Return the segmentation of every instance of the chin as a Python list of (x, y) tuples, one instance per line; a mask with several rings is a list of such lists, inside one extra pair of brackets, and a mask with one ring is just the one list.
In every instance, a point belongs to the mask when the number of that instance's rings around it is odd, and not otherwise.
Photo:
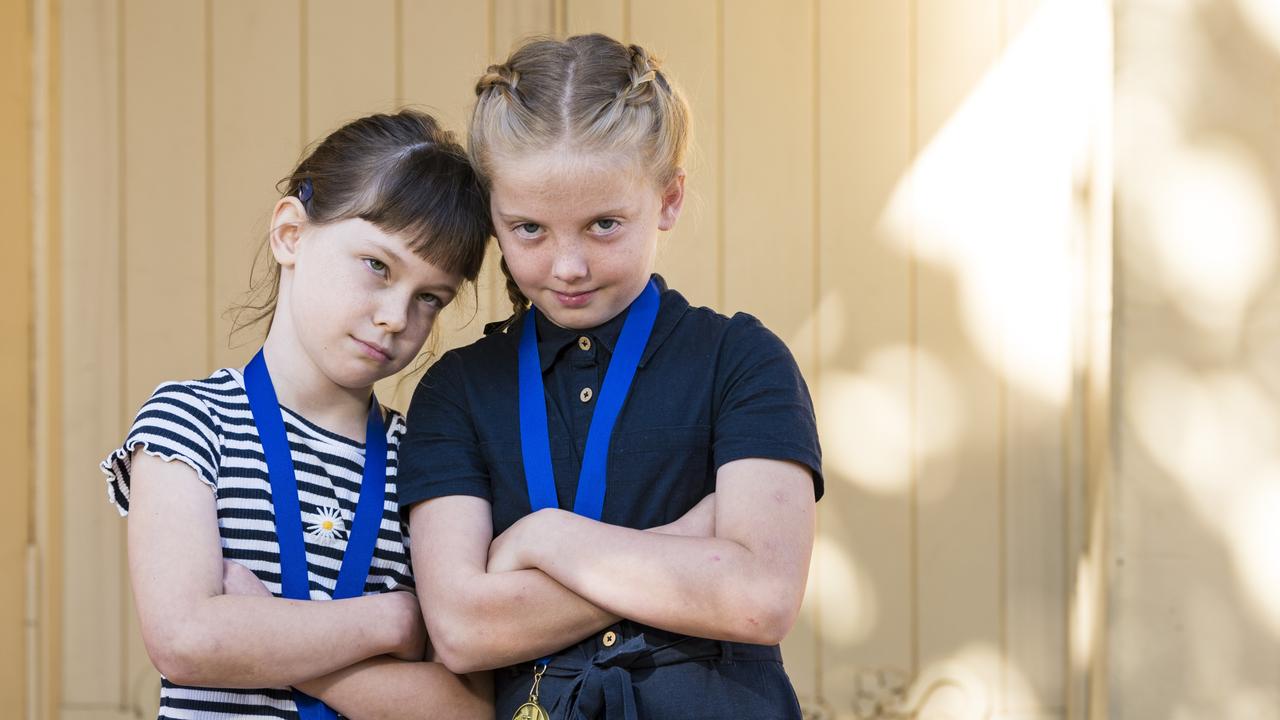
[(394, 374), (394, 372), (387, 373), (378, 371), (356, 360), (348, 366), (331, 368), (327, 374), (336, 385), (352, 390), (360, 390), (370, 388), (377, 382)]
[(553, 323), (561, 327), (573, 330), (583, 330), (592, 328), (603, 324), (613, 317), (613, 315), (607, 315), (589, 310), (561, 312), (553, 314), (541, 310)]

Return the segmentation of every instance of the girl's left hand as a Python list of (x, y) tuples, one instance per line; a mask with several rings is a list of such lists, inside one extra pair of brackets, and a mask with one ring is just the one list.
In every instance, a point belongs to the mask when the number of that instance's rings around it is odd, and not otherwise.
[(224, 559), (223, 564), (223, 594), (230, 595), (273, 597), (271, 592), (251, 570), (233, 561)]
[(492, 541), (489, 550), (487, 573), (501, 573), (534, 568), (522, 558), (522, 551), (526, 550), (534, 539), (535, 535), (531, 533), (531, 529), (543, 516), (556, 511), (544, 509), (523, 517)]

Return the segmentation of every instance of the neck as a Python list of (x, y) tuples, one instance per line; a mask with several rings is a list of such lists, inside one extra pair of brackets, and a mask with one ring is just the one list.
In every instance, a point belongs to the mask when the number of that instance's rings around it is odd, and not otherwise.
[(352, 389), (341, 386), (329, 379), (311, 359), (287, 328), (273, 323), (262, 349), (279, 403), (304, 417), (309, 421), (327, 430), (358, 441), (364, 440), (369, 405), (372, 387)]

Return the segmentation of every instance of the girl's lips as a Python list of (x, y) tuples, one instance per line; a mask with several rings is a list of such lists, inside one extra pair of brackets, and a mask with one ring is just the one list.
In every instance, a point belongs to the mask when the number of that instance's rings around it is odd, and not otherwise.
[(355, 338), (353, 338), (361, 348), (364, 353), (369, 357), (380, 362), (386, 362), (390, 360), (390, 355), (379, 347)]
[(552, 291), (561, 305), (570, 308), (579, 308), (587, 305), (593, 296), (595, 291), (586, 291), (578, 293), (569, 294)]

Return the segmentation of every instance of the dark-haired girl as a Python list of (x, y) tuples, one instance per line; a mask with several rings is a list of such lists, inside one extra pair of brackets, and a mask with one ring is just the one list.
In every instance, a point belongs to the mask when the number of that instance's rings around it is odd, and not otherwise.
[(130, 574), (145, 646), (162, 677), (160, 718), (249, 718), (418, 717), (429, 710), (442, 718), (490, 717), (488, 678), (458, 677), (438, 663), (423, 662), (426, 636), (416, 598), (398, 509), (397, 466), (404, 419), (373, 398), (373, 384), (400, 371), (418, 356), (439, 313), (479, 271), (489, 231), (485, 196), (460, 146), (427, 115), (408, 111), (359, 119), (330, 134), (292, 171), (272, 214), (268, 243), (273, 266), (259, 307), (270, 324), (262, 349), (245, 368), (222, 368), (205, 379), (161, 384), (141, 409), (123, 445), (104, 460), (110, 499), (127, 515)]

